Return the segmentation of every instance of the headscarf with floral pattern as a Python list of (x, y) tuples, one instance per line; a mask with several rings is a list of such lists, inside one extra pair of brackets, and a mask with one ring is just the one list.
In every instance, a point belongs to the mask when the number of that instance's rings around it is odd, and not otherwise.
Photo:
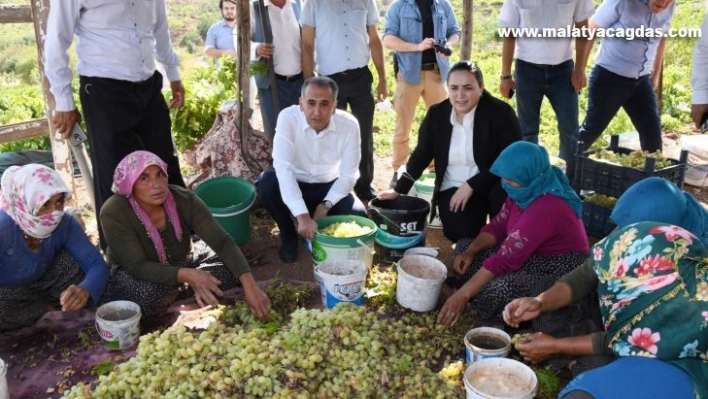
[(26, 235), (40, 239), (44, 239), (50, 236), (60, 222), (64, 213), (64, 210), (56, 210), (50, 213), (38, 216), (38, 212), (49, 199), (57, 194), (64, 193), (68, 199), (70, 193), (67, 187), (57, 172), (46, 166), (38, 164), (29, 164), (22, 166), (12, 166), (5, 171), (0, 182), (2, 193), (0, 204), (0, 208), (9, 215)]
[(685, 370), (693, 379), (695, 388), (702, 397), (708, 397), (708, 268), (708, 251), (700, 239), (687, 230), (677, 226), (653, 222), (641, 222), (618, 229), (603, 240), (594, 245), (591, 251), (591, 262), (599, 280), (598, 291), (601, 311), (610, 342), (617, 356), (645, 356), (667, 361)]
[[(125, 196), (136, 214), (147, 231), (150, 238), (157, 252), (160, 263), (164, 264), (168, 264), (168, 260), (164, 244), (158, 230), (145, 211), (133, 195), (133, 188), (134, 184), (146, 169), (150, 166), (154, 165), (159, 167), (167, 177), (167, 166), (165, 162), (156, 155), (147, 151), (134, 151), (121, 160), (115, 170), (113, 180), (112, 191), (119, 195)], [(182, 229), (177, 210), (176, 203), (171, 191), (168, 188), (164, 205), (165, 210), (173, 227), (175, 236), (178, 240), (182, 240)]]

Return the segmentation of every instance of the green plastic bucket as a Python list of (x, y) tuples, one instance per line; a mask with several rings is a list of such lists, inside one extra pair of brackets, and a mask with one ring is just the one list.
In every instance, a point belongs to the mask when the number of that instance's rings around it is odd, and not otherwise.
[[(426, 173), (421, 176), (414, 184), (416, 192), (416, 196), (427, 201), (430, 205), (430, 209), (433, 210), (432, 201), (434, 190), (435, 181), (436, 173)], [(439, 216), (439, 211), (433, 221), (428, 223), (428, 227), (431, 228), (438, 229), (442, 228), (442, 223)]]
[(236, 177), (224, 176), (207, 180), (197, 187), (195, 193), (207, 206), (217, 221), (232, 237), (239, 245), (244, 243), (251, 237), (251, 210), (256, 198), (255, 187), (250, 181)]
[(429, 201), (432, 196), (434, 191), (435, 179), (436, 176), (435, 173), (426, 173), (421, 176), (414, 184), (417, 193), (419, 197), (423, 198)]
[[(375, 238), (377, 227), (373, 221), (367, 218), (353, 215), (337, 215), (324, 217), (317, 220), (318, 228), (318, 232), (315, 235), (315, 239), (312, 244), (312, 254), (315, 265), (318, 265), (326, 261), (345, 260), (352, 260), (361, 261), (368, 268), (372, 267), (373, 259), (373, 251)], [(353, 237), (335, 237), (322, 234), (319, 230), (323, 229), (335, 223), (352, 221), (361, 226), (370, 227), (371, 231), (365, 234)]]

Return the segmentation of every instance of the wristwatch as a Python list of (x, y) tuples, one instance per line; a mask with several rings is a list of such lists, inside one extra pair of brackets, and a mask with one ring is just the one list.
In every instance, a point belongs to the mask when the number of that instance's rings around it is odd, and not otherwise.
[(329, 211), (330, 210), (334, 207), (333, 206), (332, 202), (328, 200), (323, 200), (321, 204)]
[(512, 75), (510, 74), (508, 75), (501, 75), (501, 80), (503, 80), (512, 79)]

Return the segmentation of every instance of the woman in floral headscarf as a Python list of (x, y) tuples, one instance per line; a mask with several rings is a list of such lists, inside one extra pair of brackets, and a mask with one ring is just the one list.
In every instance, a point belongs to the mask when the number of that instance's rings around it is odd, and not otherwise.
[(70, 311), (94, 305), (99, 301), (108, 279), (108, 267), (98, 251), (90, 242), (78, 222), (72, 217), (64, 213), (64, 204), (70, 192), (60, 177), (54, 170), (42, 165), (30, 164), (23, 166), (14, 166), (6, 170), (1, 179), (0, 222), (0, 312), (0, 332), (12, 330), (33, 324), (47, 311), (55, 308)]
[[(619, 359), (607, 366), (584, 373), (569, 384), (559, 396), (570, 398), (637, 397), (708, 398), (708, 250), (698, 237), (682, 227), (654, 222), (641, 222), (620, 228), (592, 247), (590, 261), (535, 298), (521, 298), (509, 303), (504, 312), (504, 319), (511, 325), (537, 317), (540, 313), (555, 310), (583, 297), (596, 289), (600, 300), (600, 308), (606, 332), (605, 343)], [(588, 337), (575, 337), (576, 348), (598, 344)]]
[[(193, 295), (200, 306), (217, 305), (223, 290), (234, 287), (240, 282), (246, 301), (254, 315), (261, 319), (267, 318), (271, 305), (269, 299), (256, 283), (246, 260), (236, 243), (216, 221), (204, 203), (191, 191), (167, 183), (167, 166), (158, 156), (146, 151), (135, 151), (124, 158), (116, 168), (112, 188), (115, 194), (105, 202), (99, 215), (108, 246), (107, 255), (109, 263), (116, 266), (105, 294), (106, 300), (126, 299), (138, 303), (144, 315), (152, 315), (165, 311), (170, 304), (181, 295)], [(191, 232), (196, 233), (201, 239), (199, 247), (192, 251)], [(185, 283), (191, 290), (181, 290)]]

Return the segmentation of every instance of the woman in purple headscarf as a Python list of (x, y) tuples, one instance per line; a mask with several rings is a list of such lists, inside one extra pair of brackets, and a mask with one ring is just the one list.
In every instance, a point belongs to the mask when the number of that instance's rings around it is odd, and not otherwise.
[[(144, 315), (153, 315), (166, 310), (169, 305), (180, 296), (193, 295), (200, 306), (217, 305), (223, 290), (234, 287), (240, 283), (251, 312), (260, 319), (267, 318), (272, 303), (257, 284), (246, 260), (236, 243), (216, 221), (206, 206), (193, 192), (167, 183), (167, 168), (165, 162), (154, 154), (146, 151), (135, 151), (124, 158), (115, 170), (112, 190), (115, 194), (104, 203), (100, 213), (100, 218), (108, 246), (106, 259), (115, 267), (104, 300), (124, 299), (138, 303)], [(196, 233), (202, 240), (192, 249), (191, 232)]]
[(70, 192), (56, 171), (42, 165), (29, 164), (24, 166), (14, 166), (6, 170), (1, 180), (0, 223), (0, 303), (0, 332), (14, 330), (32, 324), (50, 309), (59, 309), (66, 311), (79, 310), (87, 306), (94, 306), (101, 297), (108, 279), (108, 267), (98, 251), (89, 240), (80, 224), (72, 217), (64, 212), (65, 202)]

